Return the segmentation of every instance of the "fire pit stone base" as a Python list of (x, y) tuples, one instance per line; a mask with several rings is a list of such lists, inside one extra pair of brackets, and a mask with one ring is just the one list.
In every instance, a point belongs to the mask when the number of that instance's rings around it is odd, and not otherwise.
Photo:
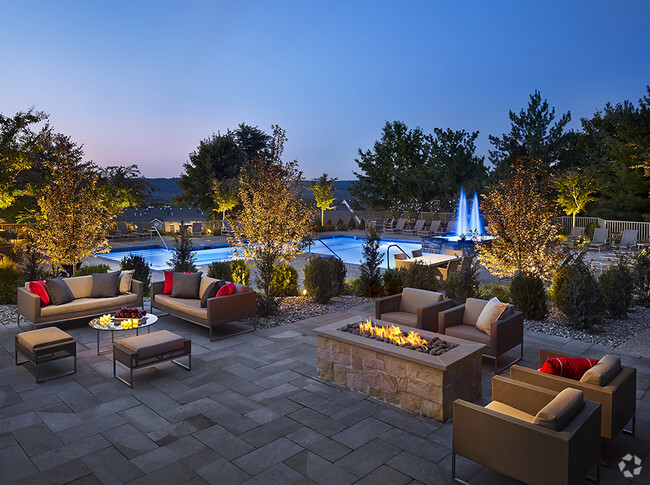
[[(438, 357), (339, 331), (342, 324), (338, 323), (317, 329), (317, 366), (318, 376), (387, 403), (398, 406), (411, 412), (443, 422), (452, 417), (453, 401), (458, 398), (473, 401), (481, 397), (482, 345), (444, 336), (439, 337), (460, 345)], [(422, 334), (433, 334), (417, 330)]]

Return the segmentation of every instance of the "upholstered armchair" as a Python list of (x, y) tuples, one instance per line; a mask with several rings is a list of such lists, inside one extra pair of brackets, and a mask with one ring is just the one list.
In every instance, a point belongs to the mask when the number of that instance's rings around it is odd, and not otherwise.
[(466, 483), (456, 477), (456, 455), (460, 455), (511, 477), (529, 484), (571, 485), (581, 483), (592, 467), (596, 465), (596, 479), (586, 477), (590, 482), (599, 483), (599, 433), (601, 408), (599, 404), (585, 399), (579, 391), (573, 390), (561, 394), (500, 376), (494, 376), (492, 380), (492, 401), (485, 407), (461, 400), (456, 400), (453, 405), (453, 429), (451, 474), (454, 481)]
[[(483, 356), (494, 360), (494, 370), (496, 374), (523, 358), (523, 314), (519, 311), (514, 311), (514, 305), (508, 305), (499, 317), (487, 322), (486, 331), (477, 328), (477, 324), (488, 301), (471, 298), (468, 298), (465, 304), (448, 309), (440, 312), (438, 318), (438, 333), (486, 344)], [(520, 345), (520, 356), (511, 361), (502, 368), (498, 368), (498, 358), (515, 347)]]
[(380, 320), (434, 332), (438, 332), (438, 315), (440, 311), (451, 308), (453, 304), (450, 299), (445, 299), (443, 293), (411, 288), (404, 288), (402, 293), (378, 299), (375, 304), (375, 317)]

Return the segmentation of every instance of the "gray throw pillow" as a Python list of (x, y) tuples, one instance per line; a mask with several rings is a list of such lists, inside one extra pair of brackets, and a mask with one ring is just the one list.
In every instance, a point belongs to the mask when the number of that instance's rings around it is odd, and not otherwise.
[(213, 282), (207, 287), (203, 294), (201, 298), (201, 308), (207, 308), (207, 300), (210, 298), (214, 298), (221, 287), (227, 283), (222, 280), (218, 280), (220, 281)]
[(92, 273), (92, 284), (90, 296), (92, 298), (107, 298), (114, 297), (118, 294), (120, 271), (108, 273)]
[(200, 298), (199, 292), (202, 272), (194, 273), (183, 273), (173, 272), (173, 287), (171, 296), (175, 298), (198, 299)]
[(46, 288), (51, 300), (52, 304), (57, 305), (64, 304), (73, 301), (74, 297), (70, 289), (66, 283), (63, 278), (58, 277), (60, 278), (46, 279)]

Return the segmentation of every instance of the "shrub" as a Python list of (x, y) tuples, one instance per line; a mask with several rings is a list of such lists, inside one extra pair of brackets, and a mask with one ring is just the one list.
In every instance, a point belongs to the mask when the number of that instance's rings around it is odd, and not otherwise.
[(16, 304), (17, 300), (17, 288), (23, 285), (24, 281), (21, 274), (16, 264), (7, 257), (3, 256), (0, 260), (0, 304)]
[(585, 234), (590, 240), (591, 238), (592, 240), (595, 229), (599, 227), (598, 221), (594, 221), (586, 225), (585, 230)]
[(149, 296), (150, 292), (150, 286), (151, 276), (150, 265), (143, 256), (130, 253), (124, 257), (120, 263), (120, 270), (134, 270), (133, 279), (137, 280), (143, 283), (143, 292), (144, 296)]
[(338, 231), (347, 231), (348, 227), (347, 226), (343, 221), (344, 220), (340, 219), (338, 221), (335, 229)]
[(603, 301), (598, 283), (580, 256), (574, 260), (570, 261), (559, 268), (553, 280), (551, 291), (552, 300), (558, 308), (569, 319), (569, 325), (579, 329), (591, 330), (593, 326), (601, 321), (603, 309)]
[(22, 274), (24, 281), (35, 281), (44, 277), (46, 273), (42, 265), (43, 256), (35, 249), (32, 242), (28, 241), (21, 249), (21, 256), (23, 265)]
[(297, 283), (298, 279), (298, 273), (291, 265), (285, 264), (279, 264), (274, 266), (270, 286), (270, 293), (275, 296), (279, 297), (294, 296), (298, 295), (298, 287)]
[(214, 261), (208, 265), (208, 269), (207, 276), (213, 278), (221, 280), (229, 281), (233, 281), (230, 263), (229, 261)]
[(480, 298), (485, 300), (489, 300), (494, 297), (498, 298), (502, 302), (511, 302), (510, 286), (506, 284), (500, 283), (490, 283), (488, 284), (483, 284), (479, 285), (478, 293)]
[(361, 230), (365, 230), (366, 228), (366, 223), (365, 219), (361, 219), (359, 224), (357, 228), (357, 229)]
[(267, 295), (262, 291), (257, 290), (256, 293), (256, 310), (258, 315), (265, 316), (273, 314), (277, 310), (279, 306), (279, 302), (275, 297), (271, 295)]
[(91, 275), (94, 273), (107, 273), (110, 269), (109, 265), (103, 264), (96, 265), (91, 265), (85, 266), (81, 268), (74, 272), (73, 277)]
[(361, 272), (360, 278), (364, 296), (369, 297), (376, 297), (382, 294), (383, 290), (381, 280), (381, 276), (379, 268), (383, 260), (383, 255), (379, 252), (380, 240), (376, 227), (370, 227), (367, 232), (367, 240), (362, 247), (363, 260), (360, 268)]
[(331, 219), (328, 219), (328, 220), (324, 226), (324, 231), (333, 231), (335, 227)]
[(510, 294), (516, 309), (522, 311), (525, 319), (541, 320), (545, 318), (548, 313), (546, 298), (546, 293), (542, 279), (539, 276), (526, 273), (520, 273), (514, 277), (510, 286)]
[[(194, 263), (195, 261), (195, 256), (192, 250), (191, 243), (191, 238), (187, 230), (182, 230), (179, 235), (174, 235), (174, 247), (172, 251), (172, 257), (167, 263), (172, 267), (172, 271), (179, 272), (196, 272), (197, 269)], [(184, 227), (184, 221), (181, 219), (181, 227)]]
[(322, 232), (324, 231), (324, 227), (320, 219), (317, 219), (315, 222), (315, 231), (318, 232)]
[(645, 249), (636, 256), (632, 272), (633, 290), (636, 302), (641, 305), (648, 307), (650, 307), (650, 251)]
[(313, 256), (309, 260), (303, 271), (305, 277), (304, 284), (308, 294), (313, 300), (319, 303), (325, 304), (333, 297), (342, 294), (344, 290), (344, 284), (346, 272), (346, 267), (340, 259), (336, 258), (325, 258), (318, 256)]
[(251, 272), (250, 269), (244, 260), (231, 260), (230, 263), (230, 269), (232, 277), (232, 281), (238, 284), (247, 285), (249, 284)]
[(364, 296), (364, 290), (362, 286), (360, 278), (350, 278), (344, 282), (344, 287), (343, 294), (348, 295), (352, 295), (362, 297)]
[(459, 305), (465, 303), (466, 299), (474, 297), (478, 295), (478, 271), (479, 265), (477, 258), (468, 256), (463, 259), (463, 263), (459, 271), (449, 275), (443, 285), (445, 295), (452, 300), (455, 305)]
[(440, 289), (439, 274), (435, 267), (417, 262), (409, 266), (407, 270), (404, 271), (404, 287), (414, 288), (432, 291), (437, 291)]
[(356, 229), (356, 221), (354, 216), (351, 216), (347, 226), (349, 230), (353, 230)]
[(383, 279), (384, 293), (387, 295), (394, 295), (402, 292), (403, 289), (406, 285), (406, 271), (402, 269), (387, 269), (383, 275)]
[(619, 260), (618, 264), (610, 266), (599, 278), (600, 287), (603, 298), (604, 308), (610, 316), (617, 318), (623, 318), (627, 316), (627, 311), (632, 302), (632, 296), (634, 283), (632, 273), (623, 260)]

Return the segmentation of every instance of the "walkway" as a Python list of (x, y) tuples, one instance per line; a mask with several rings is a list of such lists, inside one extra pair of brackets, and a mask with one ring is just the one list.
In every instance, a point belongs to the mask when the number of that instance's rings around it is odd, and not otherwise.
[[(452, 422), (442, 424), (422, 418), (322, 380), (316, 376), (316, 340), (311, 329), (350, 316), (372, 314), (372, 304), (338, 313), (312, 318), (297, 323), (209, 343), (206, 330), (169, 316), (160, 319), (155, 330), (168, 329), (193, 340), (193, 369), (190, 373), (168, 362), (136, 373), (136, 388), (132, 390), (113, 378), (110, 356), (96, 356), (95, 332), (81, 325), (67, 330), (78, 340), (79, 364), (77, 374), (37, 385), (26, 367), (13, 364), (15, 324), (0, 327), (0, 481), (7, 483), (149, 484), (204, 483), (288, 484), (296, 483), (351, 484), (450, 484), (450, 454)], [(619, 436), (616, 440), (616, 460), (628, 452), (642, 458), (644, 471), (635, 483), (650, 483), (650, 360), (622, 355), (623, 363), (637, 368), (637, 437)], [(556, 337), (527, 333), (523, 366), (536, 366), (539, 347), (557, 348), (599, 358), (609, 349)], [(459, 475), (474, 484), (509, 484), (517, 482), (463, 458), (458, 459)], [(616, 468), (602, 470), (602, 484), (629, 483)], [(491, 365), (484, 366), (482, 403), (490, 398)], [(108, 348), (110, 339), (102, 342)]]

